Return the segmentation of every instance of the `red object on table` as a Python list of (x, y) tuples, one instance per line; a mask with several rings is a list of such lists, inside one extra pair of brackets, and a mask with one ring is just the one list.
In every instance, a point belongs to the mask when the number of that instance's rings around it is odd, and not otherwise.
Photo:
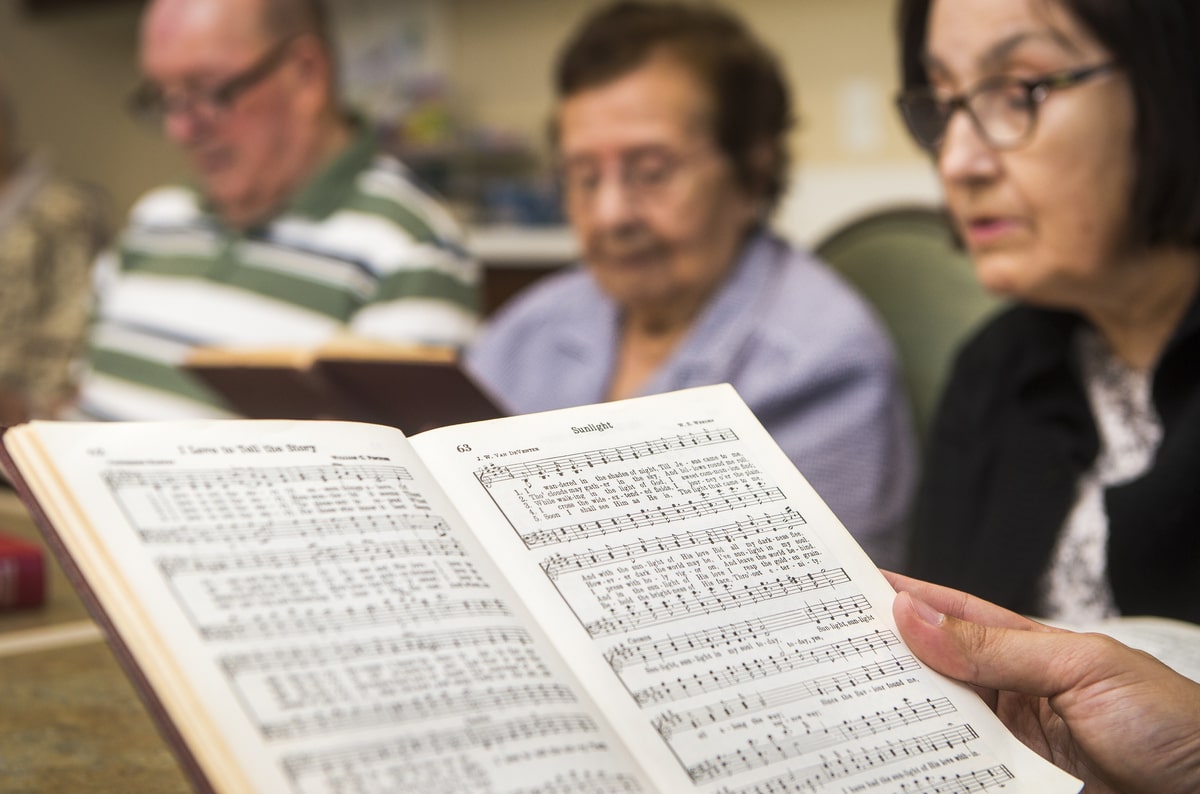
[(38, 544), (0, 532), (0, 610), (42, 605), (45, 598), (46, 586), (45, 556), (43, 550)]

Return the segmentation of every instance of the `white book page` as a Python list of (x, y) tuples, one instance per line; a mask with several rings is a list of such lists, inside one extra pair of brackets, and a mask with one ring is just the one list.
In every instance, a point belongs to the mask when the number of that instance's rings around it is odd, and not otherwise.
[(1086, 623), (1074, 623), (1055, 621), (1042, 621), (1049, 624), (1079, 632), (1094, 632), (1106, 634), (1131, 647), (1139, 649), (1151, 654), (1184, 676), (1200, 683), (1200, 625), (1181, 620), (1152, 616), (1123, 616)]
[(924, 668), (901, 643), (890, 613), (894, 591), (728, 385), (429, 431), (412, 441), (509, 578), (662, 792), (949, 792), (1002, 790), (1077, 793), (1081, 784), (1017, 743), (973, 692)]
[[(645, 791), (648, 787), (545, 639), (532, 624), (399, 431), (348, 423), (212, 422), (161, 424), (37, 424), (33, 430), (64, 482), (43, 476), (40, 497), (114, 623), (218, 790), (272, 792)], [(95, 530), (67, 532), (65, 526), (85, 523)]]

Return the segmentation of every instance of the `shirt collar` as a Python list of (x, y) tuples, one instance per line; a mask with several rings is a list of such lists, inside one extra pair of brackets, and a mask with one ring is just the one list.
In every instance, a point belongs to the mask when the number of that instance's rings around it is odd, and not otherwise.
[[(644, 391), (651, 393), (672, 387), (674, 381), (689, 382), (709, 371), (723, 372), (731, 355), (739, 349), (761, 319), (750, 309), (761, 304), (763, 291), (770, 288), (781, 241), (766, 231), (751, 235), (743, 244), (733, 268), (712, 298), (695, 319), (688, 333), (661, 368), (646, 383)], [(589, 298), (572, 307), (579, 321), (563, 329), (554, 343), (567, 357), (588, 366), (589, 371), (599, 369), (605, 379), (609, 376), (618, 339), (620, 311), (612, 299), (602, 292), (588, 276)]]
[[(362, 117), (352, 114), (348, 117), (353, 136), (349, 144), (338, 153), (322, 170), (311, 179), (278, 210), (263, 222), (241, 232), (243, 234), (261, 230), (283, 215), (294, 214), (318, 220), (327, 218), (344, 205), (356, 187), (356, 175), (368, 167), (377, 154), (377, 140), (374, 132)], [(186, 184), (197, 197), (198, 206), (220, 226), (224, 227), (212, 202), (193, 178)]]
[(355, 176), (370, 165), (376, 154), (376, 141), (374, 133), (361, 119), (353, 116), (351, 122), (354, 135), (350, 143), (329, 162), (324, 168), (287, 202), (281, 214), (288, 213), (301, 215), (316, 219), (325, 219), (340, 207), (345, 205), (350, 194), (355, 188)]

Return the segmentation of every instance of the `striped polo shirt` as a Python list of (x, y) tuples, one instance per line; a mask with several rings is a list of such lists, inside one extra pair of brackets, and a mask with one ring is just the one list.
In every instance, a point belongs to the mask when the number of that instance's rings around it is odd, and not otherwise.
[(97, 269), (98, 304), (76, 416), (95, 419), (159, 419), (231, 416), (221, 399), (179, 366), (196, 345), (312, 347), (345, 330), (378, 340), (460, 346), (469, 341), (478, 323), (480, 269), (467, 253), (460, 229), (438, 202), (415, 185), (400, 162), (378, 152), (372, 137), (365, 132), (271, 221), (257, 228), (238, 232), (224, 226), (192, 187), (166, 187), (154, 190), (137, 203), (115, 250), (102, 257)]

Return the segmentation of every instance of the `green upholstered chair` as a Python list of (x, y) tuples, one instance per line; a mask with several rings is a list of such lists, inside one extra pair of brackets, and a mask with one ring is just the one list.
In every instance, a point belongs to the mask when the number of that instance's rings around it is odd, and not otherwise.
[(968, 256), (955, 245), (947, 218), (940, 210), (928, 207), (898, 207), (879, 210), (851, 221), (836, 230), (816, 246), (816, 253), (849, 281), (872, 303), (893, 336), (914, 413), (915, 426), (923, 442), (957, 347), (1002, 303), (977, 284)]

